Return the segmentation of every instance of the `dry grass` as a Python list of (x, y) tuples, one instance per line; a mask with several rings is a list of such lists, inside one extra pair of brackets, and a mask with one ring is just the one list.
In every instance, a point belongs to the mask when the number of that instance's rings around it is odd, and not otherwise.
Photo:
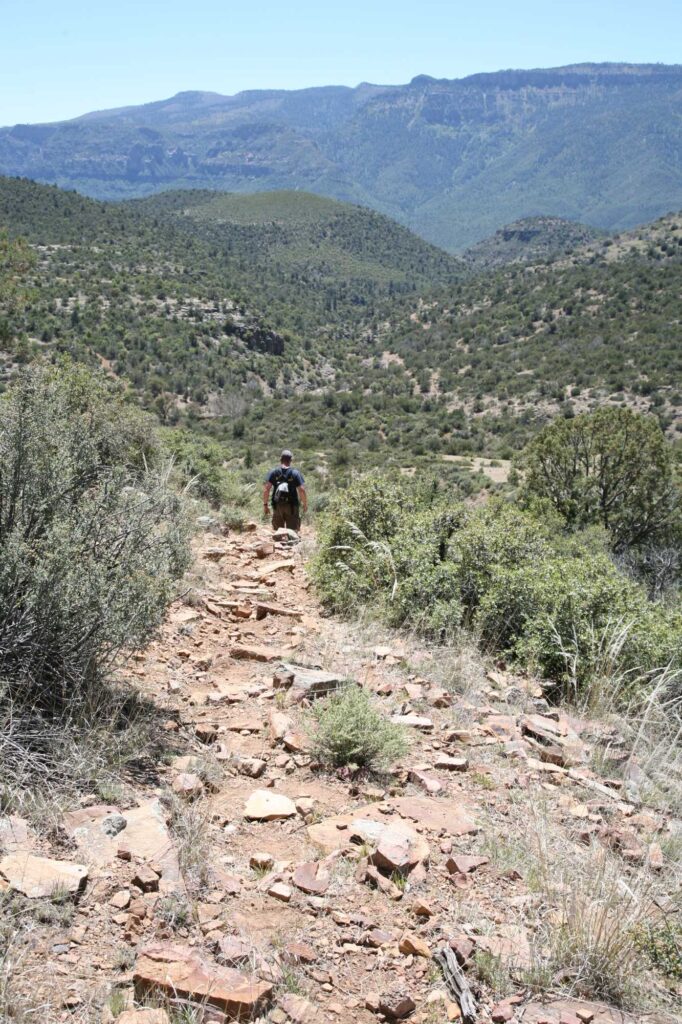
[(170, 813), (169, 826), (177, 849), (180, 866), (186, 885), (191, 892), (198, 892), (209, 884), (212, 843), (210, 832), (210, 823), (209, 802), (204, 799), (186, 802), (169, 792), (164, 799)]
[(81, 697), (56, 717), (45, 718), (37, 709), (11, 701), (6, 694), (0, 701), (0, 809), (27, 816), (38, 827), (49, 829), (59, 823), (63, 812), (80, 793), (95, 791), (104, 801), (125, 799), (128, 786), (138, 781), (155, 781), (156, 766), (166, 754), (168, 735), (161, 730), (162, 712), (131, 687), (121, 684), (102, 687)]

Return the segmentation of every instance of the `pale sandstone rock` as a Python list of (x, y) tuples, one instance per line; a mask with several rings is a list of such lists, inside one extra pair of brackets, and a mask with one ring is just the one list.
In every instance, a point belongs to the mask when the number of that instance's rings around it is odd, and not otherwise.
[(35, 837), (27, 821), (17, 816), (12, 815), (0, 818), (0, 849), (7, 854), (22, 852), (31, 852), (35, 846)]
[(162, 878), (159, 889), (163, 892), (169, 892), (181, 887), (180, 870), (177, 851), (166, 825), (166, 814), (159, 800), (153, 799), (125, 812), (126, 828), (113, 838), (105, 832), (107, 820), (114, 814), (120, 814), (117, 808), (104, 805), (91, 807), (65, 815), (64, 823), (68, 833), (75, 841), (88, 863), (101, 866), (113, 863), (117, 856), (131, 857), (157, 865), (161, 870)]
[(417, 729), (421, 731), (428, 732), (432, 731), (434, 727), (433, 721), (429, 718), (413, 714), (407, 714), (403, 715), (397, 714), (392, 716), (390, 720), (395, 724)]
[(88, 877), (88, 869), (83, 865), (36, 856), (28, 853), (20, 852), (4, 856), (0, 861), (0, 879), (4, 879), (10, 890), (16, 891), (31, 899), (51, 897), (55, 892), (77, 895), (84, 887)]
[(267, 890), (267, 894), (281, 902), (289, 903), (293, 894), (292, 889), (284, 883), (280, 882), (274, 882)]
[(249, 820), (267, 821), (290, 818), (297, 814), (294, 802), (284, 795), (270, 790), (261, 789), (253, 792), (247, 801), (244, 811), (244, 817)]

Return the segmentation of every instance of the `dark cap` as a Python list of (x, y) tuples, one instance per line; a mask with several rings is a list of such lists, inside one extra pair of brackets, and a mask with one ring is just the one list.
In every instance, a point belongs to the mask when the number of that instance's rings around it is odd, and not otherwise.
[(281, 459), (293, 459), (293, 453), (288, 449), (284, 449), (281, 453)]

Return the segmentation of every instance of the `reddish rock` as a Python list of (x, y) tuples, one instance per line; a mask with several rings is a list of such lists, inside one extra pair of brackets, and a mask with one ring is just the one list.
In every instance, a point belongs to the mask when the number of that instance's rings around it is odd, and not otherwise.
[(269, 541), (262, 541), (254, 548), (257, 559), (263, 559), (275, 553), (275, 546), (273, 542)]
[(474, 942), (467, 936), (463, 934), (452, 937), (449, 941), (448, 944), (455, 954), (457, 960), (460, 965), (464, 965), (469, 960), (473, 953), (474, 949)]
[(400, 1020), (409, 1016), (416, 1009), (416, 1004), (410, 995), (403, 990), (393, 990), (379, 996), (378, 1003), (378, 1010), (391, 1020)]
[(288, 734), (293, 728), (293, 723), (291, 718), (283, 713), (273, 709), (269, 715), (269, 729), (270, 739), (273, 745), (283, 740), (284, 736)]
[(295, 870), (293, 876), (293, 884), (302, 891), (310, 895), (322, 895), (327, 891), (330, 880), (329, 875), (322, 867), (319, 862), (309, 862), (299, 865)]
[(160, 878), (159, 874), (146, 864), (142, 864), (136, 870), (132, 880), (135, 885), (144, 892), (153, 892), (158, 891)]
[(147, 947), (141, 951), (138, 957), (133, 976), (136, 997), (141, 1000), (153, 993), (161, 994), (170, 998), (192, 1000), (208, 1007), (214, 1007), (226, 1015), (229, 1020), (250, 1020), (266, 1009), (272, 997), (272, 985), (256, 980), (252, 980), (235, 969), (210, 965), (189, 947), (162, 944)]
[(428, 775), (423, 771), (419, 769), (410, 769), (409, 776), (410, 781), (419, 786), (426, 792), (432, 795), (439, 793), (443, 788), (440, 782), (436, 779)]
[(363, 870), (363, 877), (370, 882), (391, 899), (397, 901), (403, 898), (403, 891), (397, 886), (390, 879), (383, 876), (376, 867), (370, 866)]
[(195, 734), (198, 740), (203, 743), (209, 745), (213, 743), (217, 739), (218, 733), (217, 727), (213, 724), (205, 723), (200, 723), (195, 726)]
[(311, 744), (307, 736), (300, 732), (288, 730), (282, 740), (284, 748), (291, 753), (305, 753), (310, 751)]
[(311, 964), (316, 962), (318, 958), (316, 951), (306, 944), (299, 942), (292, 942), (285, 947), (284, 954), (286, 960), (291, 963), (298, 963)]
[(294, 1024), (319, 1024), (321, 1019), (318, 1011), (314, 1004), (304, 997), (292, 993), (288, 993), (280, 998), (279, 1003), (280, 1007), (284, 1010), (289, 1020)]
[(485, 857), (465, 855), (456, 855), (449, 858), (446, 864), (446, 868), (450, 874), (457, 872), (466, 875), (489, 863), (489, 858)]
[(288, 689), (293, 685), (295, 674), (293, 671), (282, 666), (276, 670), (273, 677), (273, 689), (280, 690)]
[(0, 817), (0, 847), (6, 855), (21, 852), (30, 853), (35, 845), (35, 837), (27, 821), (17, 816)]
[(121, 1015), (116, 1018), (116, 1024), (169, 1024), (169, 1018), (167, 1013), (164, 1009), (144, 1008), (124, 1011)]
[(281, 659), (281, 651), (260, 647), (245, 645), (234, 645), (230, 650), (231, 657), (237, 660), (251, 660), (259, 662), (269, 662), (276, 661)]
[(260, 621), (270, 615), (277, 616), (299, 620), (302, 618), (302, 612), (275, 604), (258, 601), (256, 605), (256, 619)]
[(402, 934), (399, 944), (400, 952), (406, 955), (413, 955), (430, 959), (432, 958), (432, 953), (427, 943), (420, 937), (414, 933), (407, 931)]
[(491, 1010), (491, 1018), (494, 1024), (504, 1024), (513, 1018), (515, 1011), (515, 1007), (507, 1001), (502, 1001)]
[(376, 928), (369, 931), (366, 937), (366, 944), (373, 948), (379, 948), (392, 942), (394, 938), (393, 934)]
[[(378, 844), (370, 859), (371, 863), (383, 870), (391, 873), (396, 871), (406, 874), (413, 870), (419, 863), (428, 860), (430, 851), (427, 842), (417, 833), (403, 822), (393, 821), (378, 832)], [(367, 829), (359, 829), (359, 824), (356, 820), (352, 827), (354, 831), (363, 834)]]
[(254, 952), (253, 946), (238, 937), (230, 935), (220, 937), (218, 944), (218, 960), (227, 966), (234, 967), (246, 966), (251, 962)]

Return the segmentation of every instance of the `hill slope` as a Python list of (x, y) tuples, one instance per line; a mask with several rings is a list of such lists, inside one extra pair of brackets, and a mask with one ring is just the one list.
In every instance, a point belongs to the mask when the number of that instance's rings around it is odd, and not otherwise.
[(450, 81), (420, 76), (407, 85), (249, 92), (230, 97), (191, 91), (157, 103), (89, 114), (75, 120), (48, 125), (19, 125), (0, 131), (0, 172), (52, 182), (103, 198), (139, 196), (174, 187), (248, 191), (300, 188), (345, 200), (360, 202), (393, 216), (435, 243), (455, 251), (486, 237), (505, 224), (540, 211), (612, 230), (629, 227), (682, 205), (682, 66), (598, 64), (534, 71), (507, 71)]
[(468, 249), (463, 255), (467, 265), (480, 271), (492, 269), (513, 263), (542, 263), (571, 254), (577, 249), (599, 238), (602, 233), (595, 229), (563, 218), (544, 216), (536, 216), (521, 219), (498, 230), (492, 237), (485, 239)]

